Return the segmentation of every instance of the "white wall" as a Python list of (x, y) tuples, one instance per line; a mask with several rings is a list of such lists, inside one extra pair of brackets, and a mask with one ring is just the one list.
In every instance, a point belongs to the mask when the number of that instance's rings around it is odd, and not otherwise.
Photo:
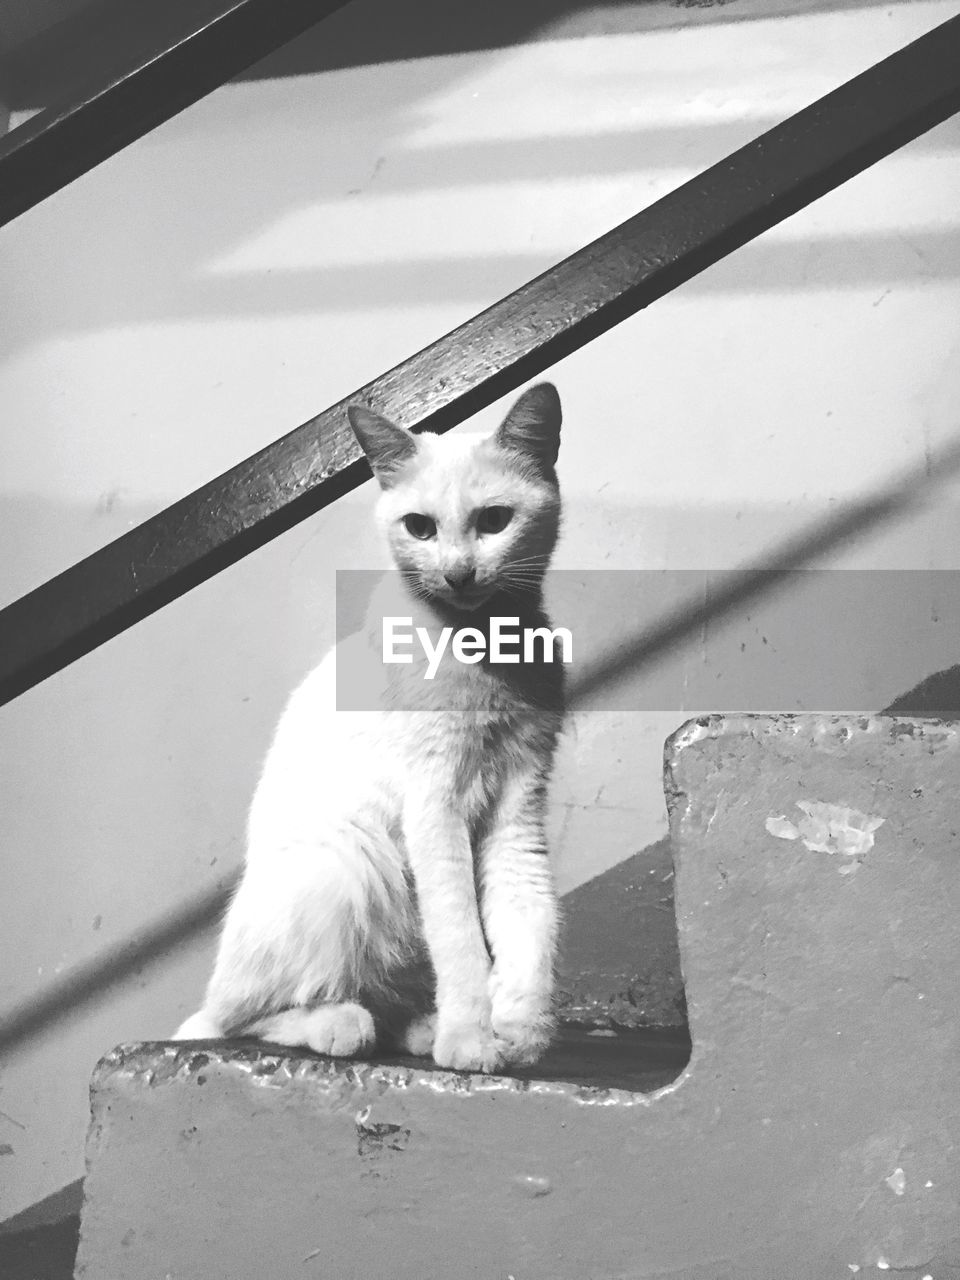
[[(336, 400), (815, 97), (957, 12), (956, 3), (925, 0), (895, 8), (531, 44), (520, 48), (225, 87), (0, 232), (0, 603), (7, 602)], [(553, 369), (567, 408), (561, 470), (568, 513), (558, 564), (565, 567), (696, 569), (762, 563), (781, 539), (918, 465), (958, 433), (960, 393), (960, 127), (944, 125)], [(240, 858), (243, 816), (261, 754), (285, 693), (331, 637), (333, 568), (378, 564), (364, 488), (0, 711), (1, 1010), (225, 876)], [(81, 1017), (36, 1040), (0, 1071), (0, 1220), (81, 1174), (88, 1073), (99, 1054), (119, 1040), (163, 1037), (197, 1002), (210, 958), (206, 941), (145, 972)], [(662, 737), (699, 706), (684, 701), (682, 671), (673, 708), (657, 713), (606, 712), (578, 717), (558, 773), (554, 804), (558, 874), (565, 889), (659, 839), (666, 829), (659, 774)], [(864, 568), (957, 568), (960, 515), (955, 484), (945, 486), (924, 509), (839, 553), (830, 564)], [(856, 696), (877, 707), (951, 659), (952, 633), (925, 619), (910, 642), (865, 625)], [(731, 663), (755, 661), (758, 623), (739, 617), (745, 651), (730, 643)], [(833, 660), (830, 633), (821, 651), (789, 657), (796, 666)], [(497, 407), (466, 429), (494, 425)]]

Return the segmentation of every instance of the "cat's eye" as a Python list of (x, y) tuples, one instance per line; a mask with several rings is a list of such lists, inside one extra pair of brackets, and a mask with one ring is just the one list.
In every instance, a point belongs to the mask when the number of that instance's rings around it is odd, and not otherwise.
[(417, 513), (411, 513), (403, 516), (403, 523), (408, 533), (420, 540), (426, 540), (436, 536), (437, 528), (435, 520), (428, 516)]
[(477, 531), (482, 534), (495, 534), (503, 531), (510, 522), (514, 513), (510, 507), (497, 505), (482, 509), (477, 519)]

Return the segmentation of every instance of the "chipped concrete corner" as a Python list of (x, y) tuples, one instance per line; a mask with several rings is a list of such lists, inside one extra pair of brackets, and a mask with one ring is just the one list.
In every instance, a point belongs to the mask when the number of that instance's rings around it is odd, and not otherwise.
[(569, 1280), (659, 1276), (679, 1280), (816, 1280), (889, 1270), (916, 1280), (960, 1278), (960, 1113), (959, 865), (960, 751), (955, 725), (810, 716), (716, 718), (686, 726), (667, 746), (667, 772), (681, 952), (694, 1042), (693, 1060), (677, 1082), (655, 1093), (445, 1073), (275, 1054), (249, 1047), (145, 1045), (117, 1051), (98, 1070), (80, 1273), (88, 1280), (138, 1275), (226, 1277), (296, 1275), (432, 1280), (463, 1275)]

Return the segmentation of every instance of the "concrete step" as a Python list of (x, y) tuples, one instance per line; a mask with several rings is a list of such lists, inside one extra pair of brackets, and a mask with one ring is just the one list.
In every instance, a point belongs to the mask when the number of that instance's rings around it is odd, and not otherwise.
[(960, 982), (960, 865), (960, 726), (933, 722), (807, 716), (714, 718), (686, 725), (666, 746), (680, 946), (694, 1050), (681, 1077), (650, 1094), (631, 1071), (630, 1035), (581, 1037), (559, 1069), (512, 1078), (455, 1075), (410, 1063), (344, 1063), (241, 1046), (138, 1045), (116, 1049), (96, 1072), (78, 1275), (91, 1280), (154, 1276), (180, 1280), (276, 1276), (419, 1280), (472, 1276), (522, 1280), (607, 1280), (654, 1276), (680, 1280), (826, 1280), (867, 1271), (943, 1280), (960, 1278)]

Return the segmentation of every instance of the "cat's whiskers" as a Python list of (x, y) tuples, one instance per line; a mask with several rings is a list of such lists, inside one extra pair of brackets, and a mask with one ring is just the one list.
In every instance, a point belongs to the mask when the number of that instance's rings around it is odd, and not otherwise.
[(517, 585), (527, 585), (532, 586), (539, 585), (543, 579), (543, 574), (537, 571), (502, 571), (500, 575), (500, 581), (511, 582)]
[(549, 562), (549, 557), (541, 554), (511, 559), (506, 562), (506, 567), (512, 568), (517, 567), (538, 567), (545, 568)]
[(543, 569), (528, 567), (515, 568), (511, 566), (501, 568), (497, 577), (507, 580), (518, 582), (542, 583), (545, 575)]
[(504, 595), (516, 601), (521, 605), (526, 607), (539, 599), (539, 583), (533, 584), (512, 584), (502, 581), (501, 590)]

